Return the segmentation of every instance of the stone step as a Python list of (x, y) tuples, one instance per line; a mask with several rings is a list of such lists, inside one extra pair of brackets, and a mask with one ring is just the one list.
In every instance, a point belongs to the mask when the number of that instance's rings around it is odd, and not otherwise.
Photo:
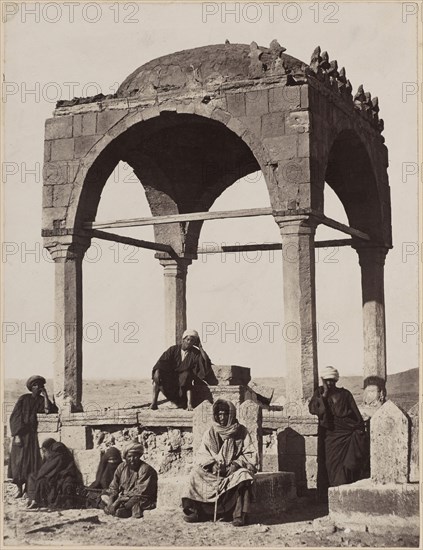
[(419, 512), (419, 483), (413, 483), (397, 484), (393, 483), (385, 484), (378, 484), (369, 479), (364, 479), (354, 483), (330, 488), (328, 493), (329, 499), (329, 511), (330, 517), (338, 527), (349, 527), (353, 529), (356, 525), (362, 525), (370, 532), (377, 534), (382, 534), (388, 531), (394, 532), (418, 534), (420, 521)]

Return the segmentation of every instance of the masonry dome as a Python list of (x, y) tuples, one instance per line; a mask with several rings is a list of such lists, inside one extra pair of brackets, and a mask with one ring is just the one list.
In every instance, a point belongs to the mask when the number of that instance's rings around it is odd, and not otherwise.
[(117, 97), (127, 97), (147, 95), (166, 92), (202, 89), (213, 89), (227, 83), (270, 76), (276, 74), (293, 74), (304, 71), (305, 63), (284, 53), (284, 49), (274, 40), (269, 48), (259, 47), (254, 42), (250, 45), (229, 43), (195, 48), (173, 53), (153, 60), (141, 66), (128, 76), (120, 86), (117, 92)]

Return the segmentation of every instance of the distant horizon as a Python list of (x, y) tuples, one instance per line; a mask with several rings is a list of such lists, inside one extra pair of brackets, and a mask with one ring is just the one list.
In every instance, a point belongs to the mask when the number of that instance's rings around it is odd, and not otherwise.
[[(150, 380), (150, 378), (145, 377), (139, 378), (127, 376), (118, 378), (119, 377), (95, 378), (88, 376), (87, 377), (83, 377), (83, 381), (90, 380), (94, 381), (97, 380), (132, 380), (136, 381), (145, 380)], [(415, 370), (420, 371), (420, 367), (413, 367), (405, 370), (392, 373), (387, 373), (387, 377), (397, 375)], [(279, 376), (255, 376), (251, 375), (251, 379), (257, 378), (264, 379), (268, 378), (271, 379), (278, 378), (285, 379), (287, 375)], [(362, 375), (358, 374), (350, 374), (344, 375), (340, 374), (340, 381), (344, 378), (354, 378), (352, 377), (362, 378)], [(5, 377), (4, 380), (21, 380), (25, 379), (25, 377)], [(53, 380), (53, 377), (47, 377), (47, 380)]]

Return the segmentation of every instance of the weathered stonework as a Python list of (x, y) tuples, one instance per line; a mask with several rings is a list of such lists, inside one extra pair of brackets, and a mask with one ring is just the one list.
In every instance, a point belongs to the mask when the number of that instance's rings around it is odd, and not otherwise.
[(394, 532), (398, 527), (400, 532), (404, 532), (405, 521), (407, 526), (407, 532), (418, 534), (420, 522), (419, 513), (419, 486), (415, 484), (400, 484), (388, 483), (383, 485), (375, 483), (368, 478), (354, 483), (337, 487), (329, 488), (329, 510), (331, 519), (341, 528), (354, 528), (357, 524), (371, 532), (375, 532), (378, 527), (379, 533)]
[(212, 405), (209, 401), (204, 401), (194, 409), (192, 424), (193, 428), (193, 445), (194, 453), (198, 449), (205, 431), (210, 424), (212, 416)]
[(371, 418), (370, 426), (371, 476), (372, 481), (379, 483), (408, 483), (409, 435), (409, 421), (405, 414), (391, 401), (386, 401)]
[(419, 404), (417, 403), (409, 410), (407, 414), (410, 419), (411, 430), (410, 431), (410, 446), (409, 477), (409, 481), (413, 483), (417, 483), (420, 479), (419, 466), (419, 453), (420, 449), (419, 434)]
[(262, 408), (257, 404), (250, 400), (247, 400), (240, 404), (238, 411), (238, 421), (248, 429), (258, 453), (258, 464), (259, 470), (262, 470), (263, 448), (263, 439), (262, 416)]
[(220, 386), (239, 385), (246, 385), (250, 382), (251, 378), (250, 370), (249, 368), (231, 365), (232, 366), (220, 365), (212, 365), (212, 368), (217, 380), (217, 384)]

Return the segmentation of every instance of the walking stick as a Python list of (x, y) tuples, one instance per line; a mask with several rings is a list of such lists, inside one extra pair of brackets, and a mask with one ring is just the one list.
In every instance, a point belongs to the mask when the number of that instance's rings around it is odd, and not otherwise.
[(217, 473), (216, 490), (216, 495), (214, 513), (214, 517), (213, 522), (215, 523), (217, 520), (217, 509), (218, 505), (219, 489), (220, 469), (221, 463), (219, 462), (217, 462), (218, 469)]

